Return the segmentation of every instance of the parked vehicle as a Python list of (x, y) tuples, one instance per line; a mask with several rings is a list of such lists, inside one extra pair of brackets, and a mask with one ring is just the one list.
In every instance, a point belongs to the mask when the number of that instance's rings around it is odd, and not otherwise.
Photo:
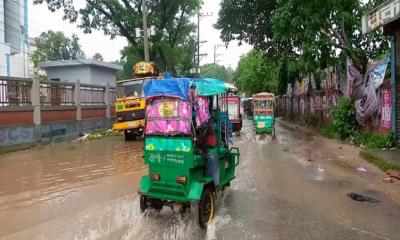
[(242, 103), (244, 111), (245, 117), (248, 118), (252, 118), (253, 114), (253, 104), (252, 100), (254, 99), (251, 98), (246, 98), (248, 99), (244, 99)]
[(242, 127), (242, 122), (241, 103), (241, 98), (238, 96), (234, 94), (229, 94), (228, 96), (223, 99), (224, 107), (228, 109), (228, 111), (229, 119), (232, 125), (232, 128), (233, 132), (240, 132)]
[(220, 100), (228, 95), (230, 89), (223, 82), (215, 79), (202, 79), (196, 80), (184, 78), (172, 78), (161, 81), (151, 80), (145, 84), (145, 93), (147, 106), (146, 117), (144, 156), (145, 162), (148, 166), (148, 174), (142, 177), (140, 185), (140, 208), (142, 212), (149, 208), (160, 209), (164, 206), (168, 206), (181, 213), (189, 209), (195, 214), (201, 227), (206, 227), (213, 219), (215, 212), (216, 192), (225, 190), (235, 177), (235, 169), (239, 163), (239, 149), (230, 146), (230, 138), (229, 121), (227, 117), (227, 113), (220, 108)]
[(253, 120), (255, 127), (256, 133), (268, 133), (275, 137), (275, 97), (273, 93), (259, 93), (253, 95)]
[(136, 77), (132, 79), (122, 80), (117, 82), (117, 87), (115, 109), (117, 117), (117, 121), (113, 125), (113, 129), (119, 131), (124, 131), (125, 140), (130, 140), (143, 135), (143, 131), (145, 126), (145, 101), (143, 87), (146, 81), (156, 78), (161, 78), (153, 63), (147, 62), (139, 62), (134, 66), (133, 71)]

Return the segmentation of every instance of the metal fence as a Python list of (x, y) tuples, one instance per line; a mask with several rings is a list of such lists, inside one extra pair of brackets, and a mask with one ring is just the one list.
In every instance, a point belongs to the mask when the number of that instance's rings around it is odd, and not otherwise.
[(4, 78), (0, 78), (0, 106), (25, 106), (31, 104), (31, 93), (32, 81), (28, 79), (24, 79), (14, 78), (2, 77)]
[(70, 83), (53, 81), (41, 81), (40, 84), (40, 102), (42, 106), (70, 106), (74, 105), (74, 91), (75, 85), (74, 83)]
[[(17, 106), (32, 106), (31, 94), (33, 81), (32, 79), (0, 77), (0, 107)], [(44, 80), (40, 81), (39, 90), (40, 104), (43, 106), (71, 106), (75, 105), (75, 91), (76, 85), (75, 83), (54, 81)], [(79, 99), (81, 105), (90, 106), (105, 105), (106, 87), (99, 85), (83, 84), (81, 83), (79, 88), (80, 92)], [(114, 104), (116, 95), (116, 91), (115, 87), (110, 87), (108, 93), (109, 100), (110, 104)]]
[(103, 86), (99, 86), (83, 84), (80, 84), (80, 101), (81, 105), (104, 105), (105, 103), (105, 92), (106, 88)]

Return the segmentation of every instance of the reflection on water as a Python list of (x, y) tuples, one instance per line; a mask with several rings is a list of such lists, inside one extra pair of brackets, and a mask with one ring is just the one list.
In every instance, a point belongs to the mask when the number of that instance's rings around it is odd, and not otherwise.
[(107, 137), (102, 139), (88, 142), (82, 142), (78, 141), (52, 144), (41, 149), (35, 149), (10, 153), (0, 156), (0, 210), (4, 210), (7, 204), (22, 205), (29, 205), (33, 202), (52, 201), (57, 201), (58, 196), (72, 195), (76, 191), (76, 186), (82, 185), (85, 181), (94, 179), (114, 175), (121, 174), (132, 171), (139, 171), (145, 168), (143, 160), (143, 141), (124, 142), (123, 138), (119, 137)]

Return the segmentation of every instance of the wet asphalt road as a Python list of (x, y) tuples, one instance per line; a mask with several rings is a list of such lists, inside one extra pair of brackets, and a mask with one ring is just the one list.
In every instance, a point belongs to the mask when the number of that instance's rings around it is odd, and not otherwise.
[[(0, 156), (0, 239), (193, 239), (370, 239), (400, 239), (400, 207), (395, 197), (400, 188), (398, 183), (382, 185), (379, 173), (371, 166), (358, 161), (357, 150), (345, 147), (338, 147), (332, 142), (310, 134), (291, 130), (279, 124), (276, 141), (265, 135), (254, 135), (249, 121), (247, 121), (240, 136), (236, 137), (235, 144), (241, 151), (241, 159), (236, 178), (223, 195), (218, 196), (217, 213), (213, 222), (206, 231), (200, 230), (190, 214), (178, 215), (165, 208), (159, 213), (150, 211), (140, 215), (137, 193), (140, 177), (147, 171), (142, 159), (142, 142), (124, 142), (122, 137), (111, 137), (89, 142), (60, 143), (33, 150), (16, 152)], [(381, 203), (356, 202), (347, 197), (348, 192), (361, 193), (379, 199)], [(368, 173), (359, 173), (349, 162), (366, 167)]]

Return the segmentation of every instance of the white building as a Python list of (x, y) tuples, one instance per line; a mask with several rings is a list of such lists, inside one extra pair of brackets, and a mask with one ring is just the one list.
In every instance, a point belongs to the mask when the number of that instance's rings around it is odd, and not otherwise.
[(19, 77), (29, 77), (29, 47), (28, 24), (28, 0), (0, 0), (0, 76)]

